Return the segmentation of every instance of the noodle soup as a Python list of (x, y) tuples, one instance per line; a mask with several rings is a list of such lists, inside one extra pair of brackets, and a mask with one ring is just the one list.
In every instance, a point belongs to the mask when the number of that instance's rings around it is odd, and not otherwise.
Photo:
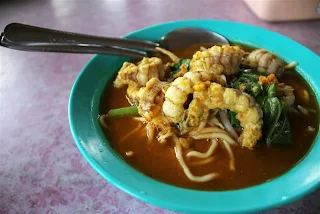
[[(166, 183), (186, 188), (206, 190), (226, 190), (243, 188), (265, 182), (286, 172), (302, 159), (311, 146), (318, 132), (319, 122), (319, 108), (314, 95), (307, 83), (293, 68), (293, 63), (286, 64), (274, 55), (266, 51), (260, 52), (244, 47), (229, 50), (229, 47), (208, 49), (204, 47), (194, 46), (186, 49), (174, 51), (173, 54), (161, 55), (154, 59), (149, 59), (139, 64), (127, 63), (121, 69), (114, 84), (109, 84), (101, 101), (99, 120), (112, 146), (126, 162), (148, 176)], [(130, 109), (119, 115), (110, 110), (136, 105), (138, 110)], [(257, 54), (268, 60), (255, 63), (251, 59), (256, 59)], [(212, 55), (222, 53), (216, 63)], [(198, 79), (193, 79), (194, 73), (198, 73)], [(212, 61), (205, 60), (208, 55)], [(240, 108), (246, 105), (245, 111)], [(218, 97), (223, 99), (220, 104)], [(233, 102), (230, 97), (235, 97)], [(178, 113), (182, 109), (183, 114)]]

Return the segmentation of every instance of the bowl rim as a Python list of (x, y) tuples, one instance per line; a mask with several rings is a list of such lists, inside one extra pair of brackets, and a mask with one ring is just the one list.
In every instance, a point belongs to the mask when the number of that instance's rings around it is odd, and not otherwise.
[[(212, 197), (212, 200), (206, 201), (206, 204), (186, 202), (180, 204), (175, 201), (166, 201), (137, 190), (129, 185), (115, 178), (110, 172), (106, 172), (86, 151), (78, 137), (78, 132), (75, 126), (75, 116), (73, 112), (75, 105), (74, 95), (81, 79), (90, 64), (95, 62), (99, 55), (95, 55), (86, 64), (76, 79), (71, 90), (68, 109), (70, 129), (74, 140), (81, 153), (90, 165), (103, 177), (112, 184), (129, 194), (145, 202), (164, 208), (177, 211), (190, 212), (217, 212), (222, 213), (235, 212), (254, 212), (274, 208), (286, 204), (304, 196), (320, 186), (320, 159), (315, 159), (319, 161), (319, 166), (314, 166), (310, 165), (311, 157), (316, 157), (315, 150), (320, 152), (320, 147), (319, 132), (312, 147), (308, 153), (299, 163), (286, 173), (268, 182), (239, 190), (219, 191), (201, 191), (181, 188), (162, 183), (146, 176), (147, 181), (153, 180), (154, 183), (160, 183), (160, 188), (166, 188), (171, 192), (178, 192), (178, 194), (191, 194), (197, 197)], [(281, 39), (282, 42), (285, 41), (312, 58), (320, 61), (320, 57), (304, 46), (280, 34), (256, 26), (235, 22), (220, 20), (184, 20), (162, 23), (143, 28), (125, 35), (124, 37), (131, 37), (137, 34), (163, 27), (173, 27), (182, 25), (187, 26), (198, 26), (199, 23), (232, 25), (257, 32), (265, 33), (272, 38)], [(310, 75), (303, 70), (298, 69), (299, 73), (306, 79), (316, 94), (317, 100), (319, 105), (319, 81), (311, 79)], [(288, 188), (282, 196), (268, 197), (263, 197), (264, 193), (269, 195), (273, 193), (268, 192), (268, 188), (273, 189), (284, 186), (288, 181)], [(244, 202), (243, 206), (237, 205), (235, 210), (232, 206), (232, 201), (227, 203), (226, 199), (231, 197), (236, 197)], [(290, 178), (289, 174), (294, 174), (294, 179), (299, 187), (295, 187), (289, 182)], [(307, 170), (311, 175), (299, 179), (299, 175)], [(224, 198), (223, 204), (218, 204), (214, 201), (220, 198)], [(245, 202), (240, 196), (252, 197), (253, 196), (257, 198), (251, 198)], [(266, 200), (261, 204), (256, 204), (258, 200)], [(290, 194), (290, 189), (294, 189), (296, 192)], [(319, 169), (319, 173), (311, 174), (315, 171)], [(267, 191), (265, 193), (261, 190)]]

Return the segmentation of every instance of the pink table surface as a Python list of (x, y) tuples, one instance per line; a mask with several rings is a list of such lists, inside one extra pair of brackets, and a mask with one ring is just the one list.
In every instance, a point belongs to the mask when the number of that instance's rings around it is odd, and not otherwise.
[[(175, 213), (142, 202), (117, 189), (106, 181), (94, 171), (82, 157), (73, 141), (69, 128), (67, 110), (69, 94), (73, 83), (80, 70), (92, 56), (88, 55), (24, 52), (0, 48), (0, 201), (0, 213)], [(20, 22), (64, 30), (111, 36), (121, 36), (132, 31), (146, 26), (168, 21), (184, 19), (222, 19), (243, 22), (263, 27), (283, 34), (303, 44), (320, 55), (320, 21), (283, 23), (267, 23), (257, 19), (242, 1), (235, 0), (217, 1), (202, 0), (198, 1), (168, 0), (122, 0), (106, 1), (64, 0), (36, 1), (32, 0), (18, 1), (0, 0), (0, 29), (10, 22)], [(320, 191), (318, 190), (304, 198), (288, 205), (265, 213), (320, 213)]]

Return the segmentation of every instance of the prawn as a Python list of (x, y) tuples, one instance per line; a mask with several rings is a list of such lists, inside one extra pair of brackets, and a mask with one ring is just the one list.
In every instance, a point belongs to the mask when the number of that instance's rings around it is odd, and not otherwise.
[(190, 63), (190, 71), (210, 71), (215, 73), (219, 75), (223, 74), (228, 76), (237, 73), (241, 60), (245, 53), (240, 47), (236, 46), (222, 45), (224, 46), (214, 46), (210, 48), (203, 51), (198, 51), (194, 54), (192, 59)]
[(200, 86), (194, 87), (193, 99), (189, 106), (189, 112), (188, 110), (187, 120), (196, 121), (191, 125), (195, 126), (198, 125), (199, 117), (199, 111), (202, 117), (206, 118), (210, 109), (219, 109), (224, 110), (228, 109), (232, 111), (237, 113), (237, 118), (240, 122), (240, 125), (244, 128), (238, 140), (241, 145), (250, 149), (252, 149), (260, 138), (262, 137), (262, 127), (263, 121), (262, 119), (263, 115), (262, 111), (259, 106), (251, 96), (245, 93), (235, 89), (230, 88), (226, 88), (217, 83), (211, 83), (207, 81), (198, 83)]
[(163, 64), (162, 60), (160, 58), (154, 57), (148, 58), (146, 57), (136, 64), (129, 62), (124, 62), (123, 65), (119, 71), (115, 81), (114, 80), (114, 85), (116, 88), (120, 88), (126, 85), (130, 86), (135, 85), (141, 86), (145, 86), (148, 81), (152, 78), (155, 77), (161, 80), (163, 80), (165, 75), (165, 67)]
[[(158, 138), (160, 142), (165, 142), (166, 138), (172, 136), (174, 132), (174, 127), (171, 127), (171, 122), (164, 115), (161, 108), (164, 101), (164, 94), (168, 86), (168, 82), (162, 82), (157, 78), (152, 78), (147, 82), (145, 87), (141, 87), (137, 93), (135, 94), (139, 103), (138, 108), (138, 114), (144, 117), (147, 124), (147, 128), (153, 129), (157, 128), (159, 131), (158, 135), (160, 137)], [(150, 132), (151, 134), (151, 129)]]
[(226, 84), (225, 80), (218, 75), (214, 73), (205, 71), (198, 71), (194, 72), (188, 72), (182, 77), (176, 78), (168, 89), (165, 94), (165, 100), (163, 104), (163, 112), (172, 122), (177, 123), (182, 122), (185, 118), (185, 112), (184, 105), (187, 100), (189, 95), (193, 93), (194, 89), (193, 86), (199, 82), (206, 81), (213, 81), (218, 82), (222, 84)]
[(177, 78), (168, 89), (165, 95), (165, 100), (163, 106), (163, 112), (172, 122), (177, 123), (184, 121), (186, 113), (184, 106), (187, 100), (189, 95), (193, 93), (195, 85), (200, 82), (208, 81), (212, 82), (216, 82), (222, 85), (226, 85), (226, 80), (221, 74), (226, 74), (228, 75), (237, 72), (237, 68), (241, 62), (242, 56), (245, 53), (239, 47), (233, 46), (213, 46), (213, 47), (204, 51), (198, 51), (193, 57), (190, 63), (191, 68), (189, 72), (185, 73), (182, 77)]
[(291, 86), (283, 84), (279, 84), (277, 88), (277, 96), (280, 97), (280, 100), (284, 101), (282, 102), (285, 108), (293, 106), (293, 105), (295, 101), (294, 89)]
[(164, 91), (167, 86), (169, 84), (165, 82), (161, 82), (158, 78), (152, 78), (147, 82), (145, 87), (141, 87), (138, 92), (136, 92), (135, 96), (139, 103), (138, 110), (139, 110), (139, 114), (148, 120), (150, 120), (155, 117), (161, 112), (162, 112), (161, 107), (164, 101), (164, 96), (163, 89)]
[(283, 61), (278, 57), (274, 54), (267, 51), (263, 49), (257, 49), (255, 50), (254, 50), (246, 56), (244, 58), (242, 64), (246, 65), (252, 68), (254, 68), (261, 72), (263, 72), (269, 75), (270, 74), (274, 74), (279, 77), (283, 74), (285, 66)]
[(187, 100), (189, 93), (190, 95), (193, 91), (193, 85), (191, 80), (185, 77), (180, 77), (176, 79), (175, 79), (173, 83), (171, 85), (167, 90), (165, 94), (165, 100), (163, 104), (162, 109), (164, 113), (172, 122), (177, 123), (184, 120), (184, 112), (185, 114), (184, 104)]

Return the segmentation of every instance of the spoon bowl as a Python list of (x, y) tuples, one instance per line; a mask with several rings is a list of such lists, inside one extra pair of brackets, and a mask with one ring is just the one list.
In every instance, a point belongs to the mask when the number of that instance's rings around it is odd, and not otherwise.
[(164, 36), (161, 39), (158, 43), (161, 47), (169, 50), (180, 49), (186, 48), (193, 45), (206, 44), (210, 44), (210, 45), (214, 44), (219, 45), (228, 45), (230, 44), (228, 40), (223, 36), (217, 33), (205, 29), (199, 28), (187, 27), (189, 28), (180, 28), (172, 31), (168, 33)]

